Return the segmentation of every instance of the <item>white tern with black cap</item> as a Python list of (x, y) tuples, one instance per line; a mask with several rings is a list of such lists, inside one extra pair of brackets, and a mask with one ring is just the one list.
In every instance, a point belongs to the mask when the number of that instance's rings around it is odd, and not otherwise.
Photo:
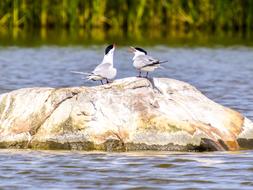
[(142, 71), (147, 72), (146, 75), (146, 77), (148, 77), (148, 73), (153, 71), (158, 68), (162, 66), (159, 65), (162, 63), (169, 62), (167, 61), (161, 61), (152, 57), (146, 54), (148, 53), (143, 49), (138, 47), (130, 47), (130, 51), (134, 53), (133, 61), (133, 65), (139, 72), (139, 77), (141, 77), (141, 73)]
[(95, 67), (95, 69), (90, 73), (80, 72), (76, 71), (72, 71), (72, 73), (87, 75), (86, 78), (87, 80), (100, 81), (103, 85), (103, 80), (106, 80), (107, 83), (109, 83), (109, 81), (114, 79), (116, 77), (117, 71), (113, 64), (113, 59), (115, 47), (114, 43), (113, 45), (106, 46), (104, 58), (101, 63)]

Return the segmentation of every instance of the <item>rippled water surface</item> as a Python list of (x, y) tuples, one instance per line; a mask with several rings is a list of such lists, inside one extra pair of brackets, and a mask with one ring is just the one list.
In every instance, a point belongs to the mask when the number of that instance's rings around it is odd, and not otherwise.
[[(0, 150), (0, 189), (4, 187), (8, 189), (81, 189), (85, 188), (102, 189), (126, 189), (130, 188), (149, 189), (168, 189), (169, 187), (182, 189), (199, 188), (230, 189), (253, 189), (253, 151), (229, 152), (199, 153), (138, 152), (130, 153), (106, 153), (31, 151)], [(166, 69), (156, 71), (152, 76), (157, 77), (169, 77), (188, 82), (195, 86), (211, 99), (224, 105), (236, 109), (253, 120), (253, 49), (244, 47), (221, 48), (169, 48), (160, 46), (146, 48), (150, 54), (162, 60), (170, 61), (165, 65)], [(52, 46), (35, 48), (0, 47), (0, 94), (16, 89), (26, 87), (43, 86), (60, 87), (86, 85), (97, 85), (97, 82), (85, 82), (80, 76), (71, 74), (70, 70), (85, 71), (91, 71), (93, 67), (101, 61), (104, 47), (100, 46), (86, 47), (57, 47)], [(136, 76), (136, 71), (132, 68), (131, 61), (132, 55), (127, 52), (127, 48), (121, 46), (115, 53), (115, 65), (118, 69), (118, 78)]]
[(252, 189), (253, 185), (253, 152), (225, 152), (203, 153), (184, 153), (150, 152), (112, 153), (86, 152), (32, 151), (0, 150), (0, 171), (0, 188), (4, 187), (7, 189), (83, 189), (87, 188), (94, 189), (202, 189), (206, 188), (217, 189)]

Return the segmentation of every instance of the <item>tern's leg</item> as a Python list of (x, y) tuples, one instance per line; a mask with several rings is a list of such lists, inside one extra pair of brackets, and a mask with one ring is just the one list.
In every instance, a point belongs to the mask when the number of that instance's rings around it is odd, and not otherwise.
[(148, 78), (148, 71), (146, 74), (146, 78)]
[(100, 80), (100, 81), (103, 86), (103, 80)]
[(141, 71), (139, 69), (139, 73), (138, 77), (141, 77)]

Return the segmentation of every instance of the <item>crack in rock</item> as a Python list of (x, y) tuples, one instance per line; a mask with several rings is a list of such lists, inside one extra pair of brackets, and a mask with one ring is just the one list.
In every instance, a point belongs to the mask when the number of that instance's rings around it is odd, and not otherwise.
[[(31, 139), (30, 139), (28, 144), (30, 144), (30, 143), (33, 139), (34, 135), (37, 133), (40, 128), (48, 119), (55, 111), (61, 104), (70, 99), (78, 95), (80, 93), (78, 92), (71, 92), (71, 95), (70, 95), (66, 97), (60, 101), (55, 105), (53, 110), (42, 120), (41, 124), (34, 129), (33, 129), (30, 131), (29, 132), (31, 136)], [(52, 94), (51, 93), (45, 102), (47, 102), (49, 98), (50, 98)]]

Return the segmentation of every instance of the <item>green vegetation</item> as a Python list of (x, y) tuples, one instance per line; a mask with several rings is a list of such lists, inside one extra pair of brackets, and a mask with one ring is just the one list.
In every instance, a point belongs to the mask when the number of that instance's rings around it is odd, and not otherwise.
[(145, 28), (155, 29), (164, 28), (171, 30), (180, 30), (184, 31), (192, 28), (204, 30), (253, 30), (253, 0), (0, 0), (0, 26), (9, 27), (34, 27), (38, 28), (43, 27), (51, 28), (53, 27), (68, 28), (81, 27), (86, 29), (95, 28), (101, 28), (105, 30), (112, 28), (116, 30), (135, 31)]
[(56, 44), (60, 45), (73, 44), (101, 44), (109, 41), (120, 42), (120, 44), (137, 43), (144, 45), (155, 44), (187, 44), (187, 40), (191, 43), (200, 45), (212, 43), (225, 44), (237, 44), (252, 45), (253, 17), (253, 0), (0, 0), (0, 39), (1, 45), (19, 45), (37, 43), (34, 45), (47, 44)]

